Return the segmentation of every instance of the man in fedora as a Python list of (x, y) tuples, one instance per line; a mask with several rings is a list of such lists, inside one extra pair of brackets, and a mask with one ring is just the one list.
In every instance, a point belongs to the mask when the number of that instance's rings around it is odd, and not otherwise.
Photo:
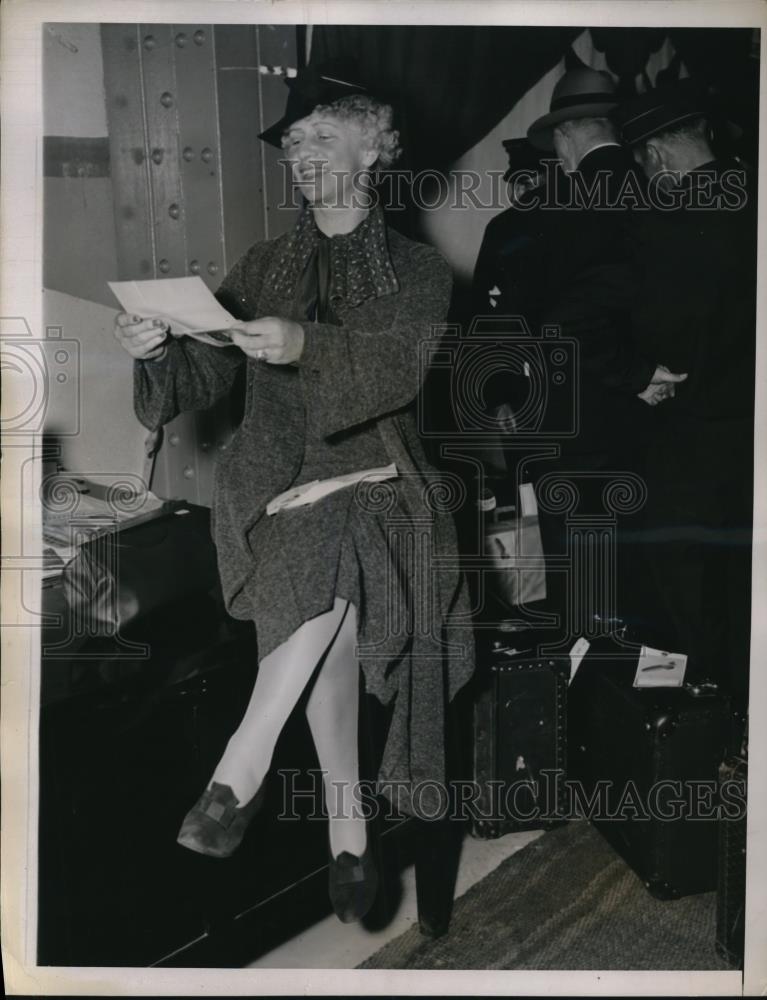
[(728, 682), (742, 708), (746, 697), (749, 638), (756, 275), (756, 202), (745, 172), (737, 160), (715, 154), (710, 98), (689, 80), (672, 89), (651, 91), (628, 104), (620, 115), (622, 138), (646, 173), (661, 205), (641, 215), (638, 233), (643, 277), (632, 322), (643, 350), (676, 371), (688, 372), (687, 380), (676, 387), (676, 396), (652, 413), (652, 436), (647, 465), (648, 501), (647, 508), (652, 578), (667, 632), (662, 641), (688, 657), (688, 677)]
[[(613, 80), (605, 73), (585, 67), (569, 70), (557, 83), (552, 94), (549, 113), (532, 122), (527, 135), (533, 146), (558, 158), (569, 182), (558, 187), (558, 209), (550, 214), (547, 267), (550, 275), (544, 321), (561, 324), (563, 332), (577, 335), (581, 351), (584, 412), (579, 452), (604, 451), (598, 441), (605, 414), (636, 413), (635, 396), (652, 406), (672, 396), (679, 377), (658, 367), (651, 356), (641, 353), (629, 336), (628, 311), (636, 281), (631, 235), (634, 222), (629, 193), (644, 189), (631, 154), (621, 145), (612, 114), (619, 105)], [(611, 446), (625, 452), (625, 441), (614, 439)]]
[[(585, 66), (566, 72), (553, 89), (549, 112), (532, 123), (527, 134), (534, 147), (560, 160), (566, 182), (558, 186), (557, 205), (545, 209), (546, 227), (540, 322), (559, 327), (563, 337), (576, 341), (578, 363), (573, 376), (578, 397), (576, 423), (559, 439), (560, 458), (540, 464), (537, 474), (555, 473), (571, 480), (580, 496), (578, 515), (603, 515), (602, 489), (612, 475), (626, 471), (641, 473), (641, 441), (648, 412), (673, 394), (677, 376), (660, 368), (651, 351), (641, 350), (631, 335), (630, 314), (638, 279), (632, 252), (633, 211), (623, 206), (622, 192), (628, 188), (642, 191), (644, 182), (628, 150), (621, 146), (611, 115), (619, 103), (611, 77)], [(541, 523), (548, 554), (565, 553), (567, 545), (564, 518), (543, 512)], [(619, 545), (617, 579), (606, 585), (618, 589), (618, 611), (630, 612), (628, 548)], [(552, 414), (552, 426), (562, 425), (565, 416)], [(568, 586), (568, 581), (552, 579), (554, 590)], [(564, 607), (564, 595), (560, 593), (553, 602)], [(595, 607), (590, 611), (604, 616), (607, 608)]]

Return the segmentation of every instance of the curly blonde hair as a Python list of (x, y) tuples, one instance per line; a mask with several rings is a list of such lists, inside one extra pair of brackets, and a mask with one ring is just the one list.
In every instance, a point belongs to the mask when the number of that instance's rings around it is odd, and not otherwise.
[(364, 94), (358, 94), (341, 98), (328, 105), (317, 105), (311, 114), (325, 114), (333, 117), (342, 122), (351, 122), (360, 130), (372, 149), (377, 152), (377, 165), (382, 169), (389, 169), (403, 152), (399, 143), (399, 131), (392, 128), (393, 111), (390, 105), (378, 101)]

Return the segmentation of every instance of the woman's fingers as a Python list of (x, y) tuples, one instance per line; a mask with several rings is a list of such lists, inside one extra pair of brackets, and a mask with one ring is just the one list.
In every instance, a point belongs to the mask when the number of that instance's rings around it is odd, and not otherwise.
[(263, 334), (250, 332), (244, 332), (234, 327), (231, 331), (233, 343), (241, 349), (247, 355), (257, 360), (268, 360), (270, 347), (272, 347), (271, 338)]
[(130, 333), (138, 333), (158, 329), (167, 329), (168, 324), (163, 320), (157, 318), (153, 319), (144, 319), (139, 316), (121, 313), (116, 318), (116, 324), (120, 329)]
[(134, 358), (142, 359), (159, 354), (161, 347), (167, 338), (168, 328), (167, 323), (161, 320), (144, 320), (128, 314), (121, 313), (117, 316), (114, 331), (114, 335), (123, 348)]

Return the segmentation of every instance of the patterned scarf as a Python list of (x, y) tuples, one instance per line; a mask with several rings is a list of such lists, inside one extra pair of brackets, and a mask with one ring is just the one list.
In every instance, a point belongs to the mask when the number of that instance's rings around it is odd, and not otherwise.
[[(350, 233), (324, 238), (317, 227), (310, 209), (304, 209), (295, 228), (287, 239), (270, 272), (268, 281), (277, 293), (287, 298), (293, 297), (302, 279), (306, 282), (307, 268), (313, 256), (321, 253), (330, 275), (327, 284), (320, 282), (319, 294), (323, 295), (327, 287), (327, 298), (331, 311), (335, 300), (351, 306), (356, 306), (369, 299), (397, 292), (399, 285), (389, 253), (385, 223), (381, 209), (377, 207)], [(320, 251), (320, 243), (325, 244)], [(324, 260), (326, 252), (329, 259)]]

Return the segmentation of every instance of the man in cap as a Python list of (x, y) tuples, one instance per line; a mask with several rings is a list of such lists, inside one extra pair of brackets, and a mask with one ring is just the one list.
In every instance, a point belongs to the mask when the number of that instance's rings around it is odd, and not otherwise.
[[(490, 220), (485, 231), (475, 267), (472, 286), (472, 320), (481, 323), (484, 317), (521, 316), (531, 330), (539, 329), (543, 280), (543, 258), (545, 227), (545, 214), (540, 205), (547, 166), (543, 161), (545, 156), (523, 137), (502, 142), (508, 157), (508, 167), (503, 177), (508, 185), (510, 207)], [(506, 427), (515, 427), (514, 414), (524, 406), (529, 393), (529, 378), (525, 377), (523, 365), (511, 362), (490, 376), (483, 385), (484, 403)]]
[(649, 178), (651, 198), (659, 204), (640, 219), (639, 240), (643, 277), (633, 318), (635, 333), (644, 350), (674, 370), (690, 373), (673, 398), (652, 414), (653, 429), (647, 467), (648, 500), (647, 511), (653, 582), (666, 630), (661, 642), (688, 656), (688, 677), (729, 682), (741, 707), (745, 705), (749, 644), (756, 269), (756, 204), (744, 170), (736, 160), (715, 156), (707, 95), (688, 81), (671, 90), (649, 92), (626, 106), (621, 116), (622, 137)]
[(508, 168), (503, 176), (508, 185), (510, 207), (490, 220), (485, 230), (473, 275), (473, 306), (475, 315), (522, 315), (533, 330), (539, 321), (544, 216), (540, 206), (545, 154), (538, 150), (524, 137), (502, 142), (508, 157)]

